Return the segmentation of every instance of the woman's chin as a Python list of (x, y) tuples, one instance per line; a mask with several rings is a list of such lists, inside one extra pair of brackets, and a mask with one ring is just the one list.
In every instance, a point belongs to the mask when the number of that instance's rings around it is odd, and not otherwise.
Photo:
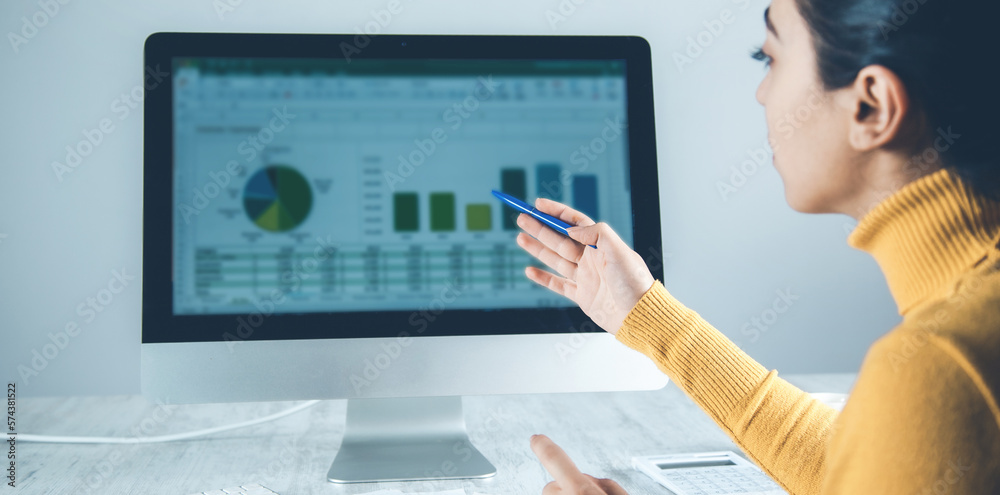
[(820, 201), (818, 201), (815, 195), (805, 194), (801, 190), (790, 187), (786, 183), (785, 188), (785, 193), (786, 203), (794, 210), (801, 213), (813, 214), (826, 213), (830, 213), (829, 209)]

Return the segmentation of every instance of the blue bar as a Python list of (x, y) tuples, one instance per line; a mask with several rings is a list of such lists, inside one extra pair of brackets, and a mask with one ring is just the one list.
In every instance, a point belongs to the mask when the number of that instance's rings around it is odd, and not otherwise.
[(575, 175), (573, 178), (573, 208), (585, 214), (595, 221), (599, 220), (598, 200), (597, 195), (597, 179), (596, 175)]
[(561, 202), (563, 201), (563, 191), (565, 187), (562, 182), (560, 177), (562, 170), (560, 164), (548, 163), (536, 165), (536, 192), (537, 196)]

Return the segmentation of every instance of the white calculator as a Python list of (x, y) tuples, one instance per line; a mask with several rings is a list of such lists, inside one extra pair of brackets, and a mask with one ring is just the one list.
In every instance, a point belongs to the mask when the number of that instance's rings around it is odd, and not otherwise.
[(677, 495), (727, 495), (731, 494), (754, 495), (786, 495), (786, 492), (753, 464), (731, 451), (645, 456), (632, 457), (633, 467), (649, 476)]

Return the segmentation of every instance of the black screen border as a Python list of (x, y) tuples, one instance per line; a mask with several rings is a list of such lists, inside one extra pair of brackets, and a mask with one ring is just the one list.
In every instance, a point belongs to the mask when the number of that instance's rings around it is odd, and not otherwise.
[(626, 75), (628, 162), (630, 169), (634, 246), (658, 281), (663, 279), (663, 272), (650, 47), (645, 38), (630, 36), (403, 35), (383, 35), (360, 38), (356, 35), (312, 34), (158, 33), (148, 36), (144, 49), (144, 157), (143, 202), (142, 343), (154, 343), (420, 336), (457, 336), (602, 332), (579, 308), (496, 309), (422, 310), (306, 313), (173, 315), (173, 115), (172, 60), (178, 57), (343, 58), (344, 47), (357, 47), (368, 38), (364, 48), (351, 51), (352, 59), (454, 59), (625, 60)]

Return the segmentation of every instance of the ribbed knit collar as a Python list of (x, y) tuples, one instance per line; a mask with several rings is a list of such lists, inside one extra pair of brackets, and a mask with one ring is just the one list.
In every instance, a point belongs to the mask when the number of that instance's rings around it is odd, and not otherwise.
[(911, 182), (885, 199), (863, 217), (847, 239), (850, 246), (870, 253), (881, 267), (901, 315), (923, 301), (946, 295), (952, 281), (978, 263), (993, 250), (997, 250), (1000, 239), (1000, 202), (976, 194), (953, 170), (945, 168)]

